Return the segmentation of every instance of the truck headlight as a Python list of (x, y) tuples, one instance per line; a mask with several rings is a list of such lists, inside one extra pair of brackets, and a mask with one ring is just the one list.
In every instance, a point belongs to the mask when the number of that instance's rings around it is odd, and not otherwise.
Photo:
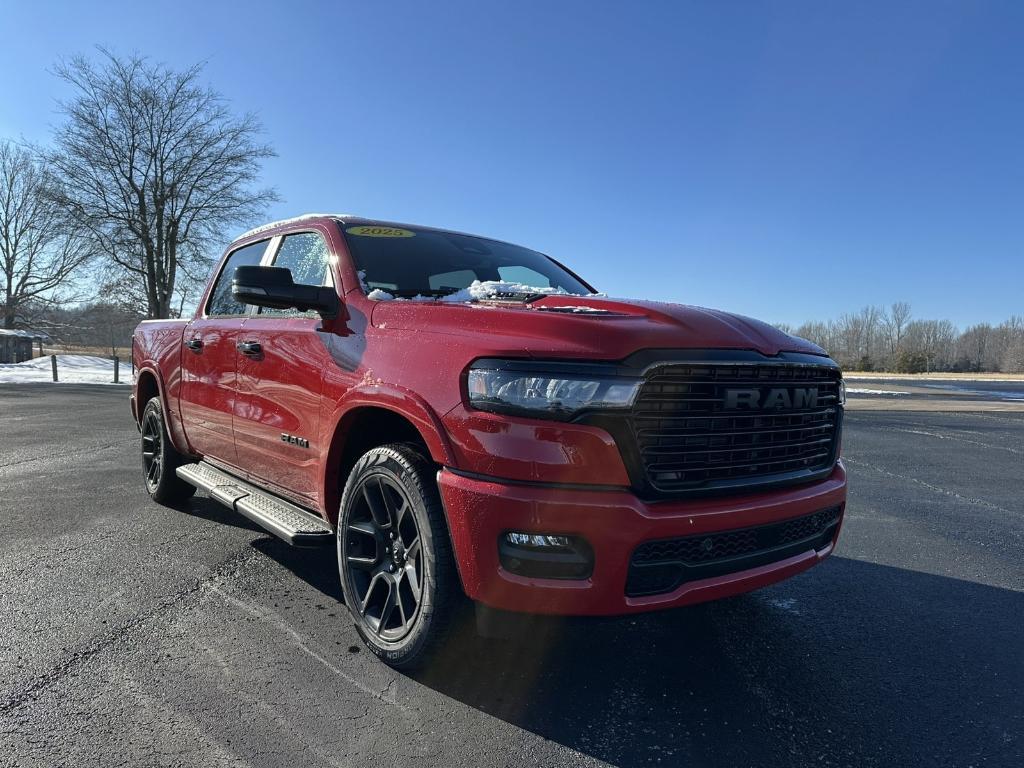
[(845, 381), (841, 379), (839, 380), (838, 395), (838, 404), (841, 406), (845, 406), (847, 401)]
[(468, 372), (467, 385), (469, 404), (476, 409), (545, 418), (566, 419), (586, 410), (624, 409), (631, 407), (643, 379), (617, 375), (611, 366), (579, 365), (572, 364), (485, 360), (476, 362)]

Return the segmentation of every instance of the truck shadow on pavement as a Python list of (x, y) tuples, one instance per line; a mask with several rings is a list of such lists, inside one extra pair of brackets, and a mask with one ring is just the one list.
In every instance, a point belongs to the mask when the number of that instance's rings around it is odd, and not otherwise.
[(247, 518), (211, 498), (197, 495), (182, 503), (171, 506), (175, 509), (184, 514), (212, 523), (249, 530), (262, 536), (268, 536), (267, 532), (261, 527)]
[[(913, 765), (1020, 764), (1024, 726), (1024, 656), (1020, 632), (1024, 593), (836, 556), (807, 574), (752, 594), (720, 602), (660, 613), (609, 619), (532, 619), (505, 641), (477, 638), (471, 612), (436, 662), (413, 679), (442, 694), (540, 736), (618, 766), (667, 765)], [(333, 552), (297, 551), (269, 538), (253, 545), (330, 598), (341, 599)]]

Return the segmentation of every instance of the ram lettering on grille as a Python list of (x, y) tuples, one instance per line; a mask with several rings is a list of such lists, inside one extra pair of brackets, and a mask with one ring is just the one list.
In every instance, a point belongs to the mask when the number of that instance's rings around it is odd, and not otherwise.
[(818, 388), (796, 388), (791, 390), (787, 388), (773, 388), (766, 391), (754, 388), (746, 389), (729, 389), (725, 390), (724, 407), (729, 410), (736, 410), (742, 408), (770, 410), (816, 408), (818, 403)]

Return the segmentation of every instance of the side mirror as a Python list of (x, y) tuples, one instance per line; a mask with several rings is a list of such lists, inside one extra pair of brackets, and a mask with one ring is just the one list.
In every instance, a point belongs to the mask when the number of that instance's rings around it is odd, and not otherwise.
[(235, 271), (232, 281), (232, 294), (235, 299), (246, 304), (278, 309), (296, 309), (300, 311), (315, 311), (325, 319), (337, 318), (340, 310), (340, 301), (334, 288), (294, 284), (289, 268), (268, 266), (238, 266)]

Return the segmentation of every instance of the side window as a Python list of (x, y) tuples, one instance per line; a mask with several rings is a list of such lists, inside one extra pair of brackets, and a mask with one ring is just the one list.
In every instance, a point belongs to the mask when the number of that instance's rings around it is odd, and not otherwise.
[(503, 266), (498, 268), (498, 272), (502, 280), (511, 283), (517, 283), (533, 287), (551, 287), (550, 280), (545, 276), (539, 272), (524, 266)]
[(233, 315), (242, 315), (248, 313), (248, 306), (236, 301), (231, 295), (231, 283), (236, 268), (240, 266), (254, 266), (259, 264), (265, 252), (268, 241), (262, 241), (241, 248), (230, 254), (214, 286), (207, 304), (206, 314), (210, 316)]
[[(323, 238), (318, 233), (300, 233), (286, 236), (280, 246), (274, 259), (273, 266), (289, 268), (294, 283), (315, 286), (333, 286), (333, 280), (329, 265), (329, 251)], [(283, 315), (302, 316), (315, 313), (302, 313), (292, 309), (280, 310), (265, 307), (260, 310), (260, 315)]]

